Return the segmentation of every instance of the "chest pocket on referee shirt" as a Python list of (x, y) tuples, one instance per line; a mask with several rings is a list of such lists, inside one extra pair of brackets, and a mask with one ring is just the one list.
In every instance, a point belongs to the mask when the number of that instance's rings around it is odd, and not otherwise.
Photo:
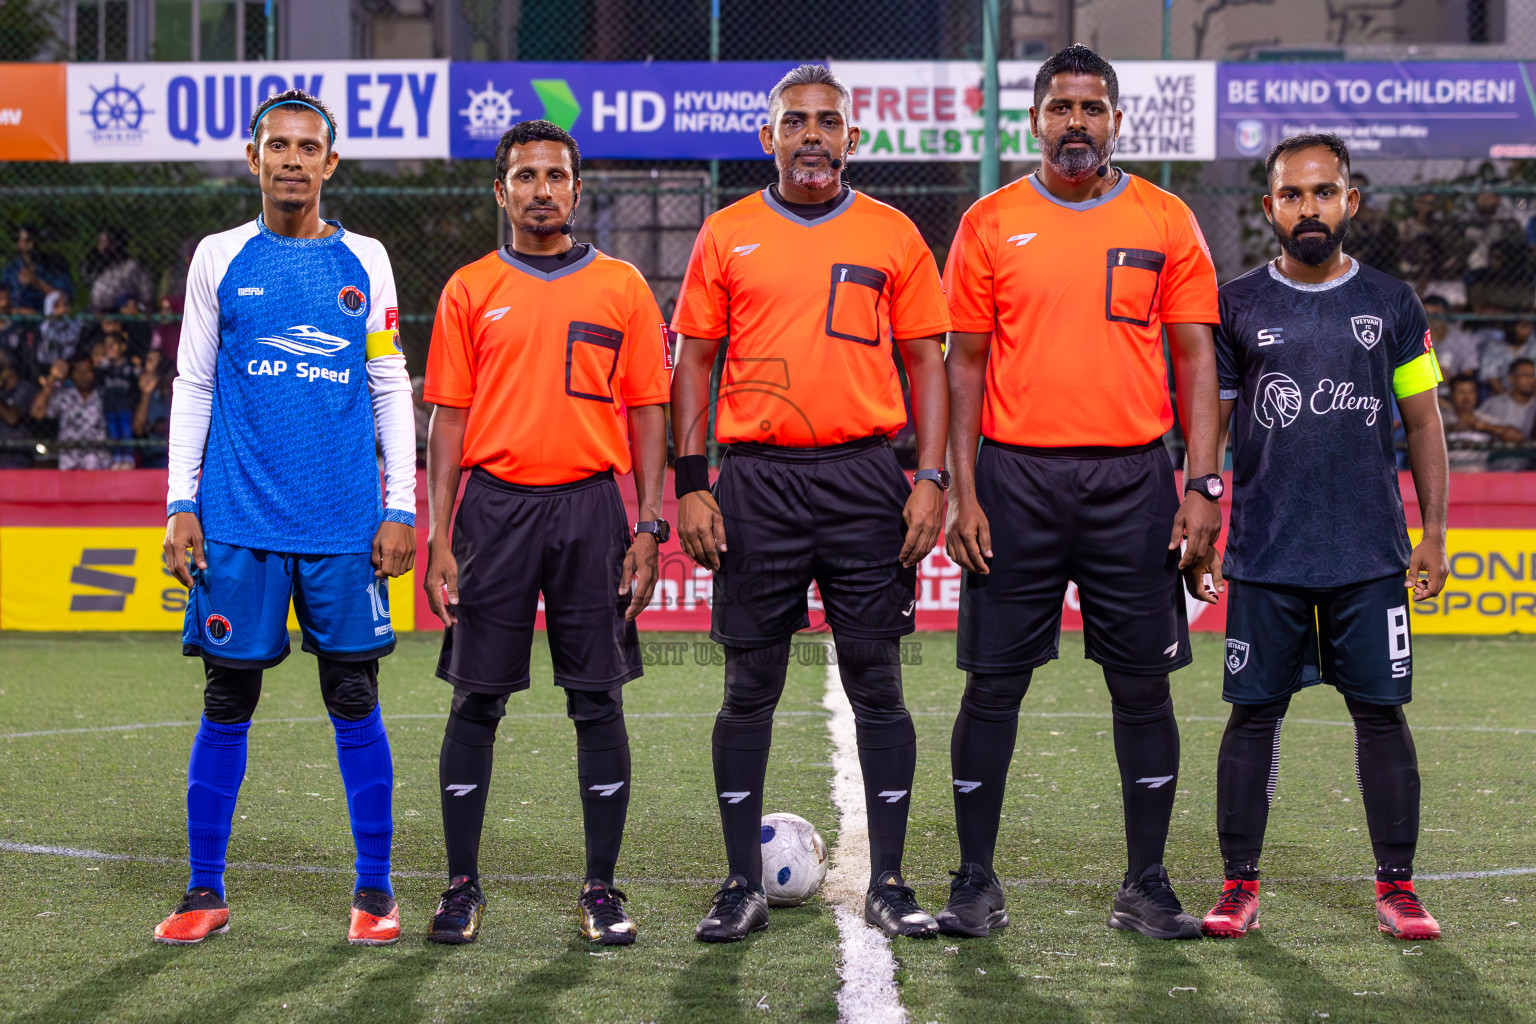
[(565, 391), (568, 396), (613, 404), (612, 382), (624, 336), (622, 332), (603, 326), (582, 322), (571, 322), (568, 329), (565, 369)]
[(1112, 248), (1107, 251), (1106, 301), (1105, 312), (1107, 321), (1149, 326), (1156, 301), (1161, 272), (1166, 260), (1165, 254), (1151, 250), (1124, 248)]
[(883, 271), (857, 265), (837, 263), (832, 266), (830, 291), (827, 310), (826, 333), (830, 336), (870, 346), (879, 346), (884, 332), (880, 320), (879, 305), (888, 277)]

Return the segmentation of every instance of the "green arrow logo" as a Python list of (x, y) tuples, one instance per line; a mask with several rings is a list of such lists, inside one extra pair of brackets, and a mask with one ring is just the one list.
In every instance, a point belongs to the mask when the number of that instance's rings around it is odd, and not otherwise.
[(569, 131), (581, 114), (581, 107), (565, 79), (537, 79), (529, 82), (544, 106), (544, 118)]

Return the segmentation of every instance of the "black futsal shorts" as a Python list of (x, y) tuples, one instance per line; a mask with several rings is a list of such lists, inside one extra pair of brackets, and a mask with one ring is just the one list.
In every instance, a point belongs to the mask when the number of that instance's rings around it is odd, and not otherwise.
[(1077, 584), (1084, 627), (1085, 656), (1105, 667), (1130, 674), (1157, 675), (1186, 666), (1191, 660), (1187, 617), (1178, 565), (1180, 551), (1167, 548), (1180, 501), (1173, 465), (1161, 441), (1135, 448), (1028, 449), (983, 440), (975, 471), (978, 501), (988, 518), (993, 552), (989, 575), (964, 571), (958, 620), (957, 663), (961, 670), (983, 673), (1019, 673), (1057, 658), (1063, 603), (1069, 579)]
[(903, 636), (915, 629), (916, 567), (903, 568), (898, 561), (905, 535), (903, 511), (912, 487), (886, 438), (877, 436), (831, 446), (806, 449), (741, 442), (730, 447), (713, 491), (723, 517), (727, 546), (713, 580), (712, 638), (722, 645), (751, 648), (774, 646), (809, 626), (808, 589), (814, 579), (819, 589), (827, 623), (838, 637), (872, 640)]
[(556, 684), (574, 690), (608, 690), (643, 674), (636, 625), (624, 618), (631, 596), (619, 594), (623, 561), (632, 539), (626, 511), (610, 470), (566, 485), (526, 486), (506, 482), (478, 467), (472, 470), (454, 522), (452, 549), (458, 564), (458, 623), (446, 629), (436, 675), (460, 688), (499, 695), (528, 688), (530, 655), (540, 593), (544, 596), (546, 626)]

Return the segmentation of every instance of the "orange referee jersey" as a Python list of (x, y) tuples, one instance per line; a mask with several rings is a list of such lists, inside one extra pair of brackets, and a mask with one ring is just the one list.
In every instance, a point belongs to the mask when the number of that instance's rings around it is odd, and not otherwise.
[(667, 403), (669, 353), (661, 314), (647, 284), (634, 266), (592, 249), (575, 263), (548, 273), (537, 271), (499, 250), (455, 272), (441, 294), (428, 358), (424, 398), (435, 405), (469, 408), (462, 466), (478, 466), (509, 482), (527, 485), (565, 484), (611, 468), (622, 475), (631, 469), (626, 408)]
[(852, 190), (828, 213), (810, 221), (797, 216), (766, 188), (708, 217), (697, 238), (671, 323), (677, 334), (706, 339), (729, 338), (716, 415), (716, 439), (723, 443), (748, 441), (800, 447), (829, 445), (878, 434), (892, 435), (906, 423), (903, 397), (891, 350), (892, 341), (942, 335), (950, 326), (937, 266), (916, 228), (902, 212)]
[(1181, 200), (1139, 178), (1126, 174), (1104, 197), (1076, 204), (1052, 197), (1032, 174), (980, 199), (968, 210), (958, 229), (944, 273), (954, 331), (991, 334), (981, 429), (983, 436), (1006, 443), (1042, 447), (1142, 445), (1162, 436), (1173, 424), (1161, 330), (1163, 323), (1218, 323), (1217, 282), (1207, 246), (1193, 214)]

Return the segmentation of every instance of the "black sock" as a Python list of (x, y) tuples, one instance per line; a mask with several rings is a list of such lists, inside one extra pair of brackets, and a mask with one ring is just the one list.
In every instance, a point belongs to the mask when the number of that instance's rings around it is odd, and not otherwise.
[(1227, 880), (1255, 880), (1259, 878), (1258, 864), (1278, 775), (1281, 726), (1289, 703), (1288, 699), (1265, 705), (1234, 705), (1220, 745), (1218, 768), (1217, 832)]
[(1412, 879), (1412, 866), (1419, 829), (1420, 783), (1415, 746), (1402, 707), (1371, 704), (1346, 698), (1346, 704), (1354, 722), (1356, 772), (1377, 865), (1376, 874), (1378, 882), (1403, 881)]
[(505, 712), (506, 695), (493, 696), (456, 688), (440, 754), (439, 774), (449, 879), (461, 876), (478, 878), (478, 854), (492, 769), (496, 729)]
[(1033, 674), (1028, 670), (1015, 674), (967, 674), (966, 687), (952, 732), (951, 759), (956, 823), (961, 863), (978, 864), (995, 875), (993, 862), (1008, 771), (1017, 738), (1019, 708)]
[(725, 647), (725, 697), (714, 727), (712, 748), (715, 782), (730, 875), (741, 875), (750, 887), (761, 890), (761, 825), (764, 783), (771, 744), (773, 714), (785, 684), (791, 642), (766, 648)]
[(606, 692), (567, 690), (568, 714), (576, 725), (578, 782), (582, 804), (586, 847), (586, 877), (611, 886), (622, 841), (630, 796), (631, 762), (629, 743), (623, 715), (622, 688), (616, 687)]
[(1179, 758), (1179, 735), (1170, 695), (1168, 675), (1146, 676), (1131, 675), (1105, 668), (1104, 675), (1112, 697), (1114, 743), (1121, 779), (1128, 857), (1127, 881), (1134, 882), (1146, 868), (1162, 863), (1177, 785)]
[(899, 637), (874, 640), (851, 639), (835, 641), (839, 675), (855, 715), (859, 759), (864, 782), (870, 849), (870, 885), (893, 880), (899, 883), (916, 761), (915, 732), (910, 715), (904, 705), (901, 680)]

